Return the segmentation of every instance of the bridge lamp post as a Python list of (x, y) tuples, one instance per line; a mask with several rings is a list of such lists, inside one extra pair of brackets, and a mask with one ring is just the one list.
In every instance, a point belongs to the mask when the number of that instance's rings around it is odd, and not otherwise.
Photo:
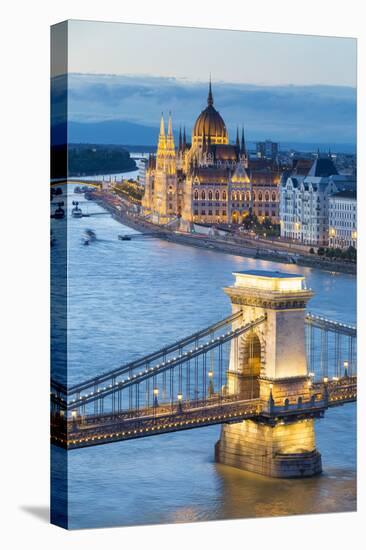
[(71, 414), (72, 421), (73, 427), (73, 429), (76, 429), (77, 412), (78, 411), (72, 411)]
[(346, 359), (343, 364), (344, 366), (344, 375), (347, 379), (348, 376), (348, 373), (349, 363)]
[(208, 391), (209, 397), (212, 397), (214, 393), (213, 375), (213, 371), (211, 370), (209, 371), (208, 372), (209, 382), (209, 386)]
[(154, 408), (155, 408), (159, 406), (158, 401), (158, 396), (159, 392), (158, 388), (154, 388), (153, 391), (153, 397), (154, 395), (153, 404)]
[(324, 377), (323, 379), (324, 385), (324, 399), (326, 403), (328, 400), (328, 377)]
[(178, 393), (177, 397), (178, 401), (178, 412), (181, 413), (182, 411), (182, 401), (183, 397), (182, 393)]
[(269, 385), (269, 389), (270, 391), (268, 403), (269, 411), (271, 413), (273, 409), (274, 404), (273, 393), (273, 385), (271, 382)]

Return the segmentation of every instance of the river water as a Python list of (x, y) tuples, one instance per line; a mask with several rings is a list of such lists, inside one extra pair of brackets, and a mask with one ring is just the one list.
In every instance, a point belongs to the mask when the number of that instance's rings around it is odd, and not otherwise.
[[(247, 269), (273, 269), (304, 274), (315, 295), (310, 304), (311, 311), (346, 322), (356, 323), (356, 279), (352, 276), (250, 259), (178, 245), (154, 239), (118, 241), (118, 233), (134, 232), (115, 221), (95, 203), (79, 204), (84, 210), (97, 215), (79, 220), (68, 217), (69, 298), (68, 309), (68, 346), (69, 384), (110, 369), (147, 353), (224, 317), (230, 313), (230, 304), (222, 288), (233, 283), (232, 272)], [(356, 406), (351, 404), (327, 412), (324, 419), (316, 421), (317, 446), (322, 454), (324, 474), (315, 478), (303, 480), (273, 480), (214, 463), (214, 445), (219, 436), (219, 426), (72, 451), (68, 453), (68, 511), (70, 528), (82, 528), (214, 520), (356, 510)], [(88, 246), (81, 245), (81, 237), (85, 227), (96, 230), (98, 241)], [(82, 196), (73, 194), (69, 185), (67, 201), (69, 211), (73, 200), (84, 201)], [(61, 451), (53, 448), (55, 461)], [(54, 221), (54, 233), (57, 240), (58, 228)]]

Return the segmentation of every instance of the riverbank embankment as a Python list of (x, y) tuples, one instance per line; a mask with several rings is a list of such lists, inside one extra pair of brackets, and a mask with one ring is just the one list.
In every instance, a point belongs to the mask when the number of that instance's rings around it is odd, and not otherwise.
[(296, 264), (301, 266), (329, 271), (357, 275), (357, 265), (353, 263), (334, 261), (312, 255), (286, 253), (270, 248), (271, 244), (246, 240), (231, 235), (225, 236), (211, 236), (194, 233), (194, 234), (178, 232), (167, 227), (154, 224), (128, 210), (128, 205), (121, 201), (117, 204), (114, 196), (106, 193), (91, 192), (88, 197), (110, 212), (114, 219), (136, 231), (153, 233), (156, 237), (173, 243), (205, 249), (223, 253), (288, 264)]

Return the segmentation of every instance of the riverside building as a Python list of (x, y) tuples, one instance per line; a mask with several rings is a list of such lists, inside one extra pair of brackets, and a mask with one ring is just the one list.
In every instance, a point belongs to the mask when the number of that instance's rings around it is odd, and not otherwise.
[(351, 246), (357, 249), (357, 200), (356, 191), (340, 191), (329, 198), (329, 246), (335, 248), (347, 248)]
[(341, 191), (354, 191), (356, 187), (355, 177), (339, 175), (337, 170), (330, 156), (323, 157), (319, 154), (306, 174), (296, 169), (291, 173), (285, 172), (282, 177), (280, 191), (280, 215), (281, 237), (298, 241), (305, 244), (319, 246), (328, 245), (330, 225), (329, 216), (330, 198)]
[(250, 212), (258, 216), (261, 221), (267, 216), (273, 222), (279, 222), (279, 188), (282, 171), (281, 166), (276, 161), (265, 159), (250, 159), (246, 146), (244, 131), (237, 130), (235, 143), (231, 145), (225, 122), (214, 106), (214, 101), (210, 82), (206, 108), (201, 113), (194, 124), (191, 142), (187, 141), (186, 129), (179, 132), (179, 141), (176, 148), (173, 134), (172, 117), (169, 117), (167, 133), (165, 133), (165, 124), (162, 116), (156, 155), (150, 155), (146, 171), (145, 192), (142, 203), (143, 214), (155, 223), (164, 224), (179, 222), (180, 227), (189, 229), (191, 223), (220, 224), (240, 224)]

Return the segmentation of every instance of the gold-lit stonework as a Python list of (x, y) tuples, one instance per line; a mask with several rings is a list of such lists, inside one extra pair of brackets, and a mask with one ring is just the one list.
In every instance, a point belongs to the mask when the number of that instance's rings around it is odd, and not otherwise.
[[(274, 477), (294, 477), (315, 475), (321, 471), (321, 458), (316, 449), (313, 420), (314, 398), (311, 381), (308, 375), (305, 342), (305, 306), (314, 293), (306, 287), (305, 278), (298, 275), (253, 270), (233, 274), (236, 278), (234, 285), (224, 289), (231, 300), (233, 313), (243, 312), (234, 322), (236, 328), (264, 315), (266, 320), (248, 333), (244, 334), (239, 343), (231, 346), (227, 386), (228, 394), (241, 394), (244, 399), (259, 398), (264, 412), (260, 418), (235, 424), (224, 424), (215, 449), (215, 457), (218, 462)], [(290, 409), (294, 410), (293, 416), (287, 416)]]
[(269, 218), (276, 224), (279, 220), (279, 186), (282, 169), (275, 161), (268, 161), (261, 159), (249, 159), (243, 128), (240, 134), (237, 128), (235, 144), (230, 143), (226, 125), (220, 113), (215, 109), (212, 88), (210, 82), (206, 108), (199, 115), (193, 127), (191, 143), (187, 142), (186, 130), (180, 130), (178, 147), (174, 142), (171, 116), (169, 116), (167, 135), (162, 115), (156, 155), (150, 155), (146, 171), (145, 192), (142, 203), (143, 214), (152, 221), (159, 224), (175, 223), (181, 229), (189, 229), (194, 222), (211, 224), (224, 223), (240, 224), (251, 212), (260, 219)]

